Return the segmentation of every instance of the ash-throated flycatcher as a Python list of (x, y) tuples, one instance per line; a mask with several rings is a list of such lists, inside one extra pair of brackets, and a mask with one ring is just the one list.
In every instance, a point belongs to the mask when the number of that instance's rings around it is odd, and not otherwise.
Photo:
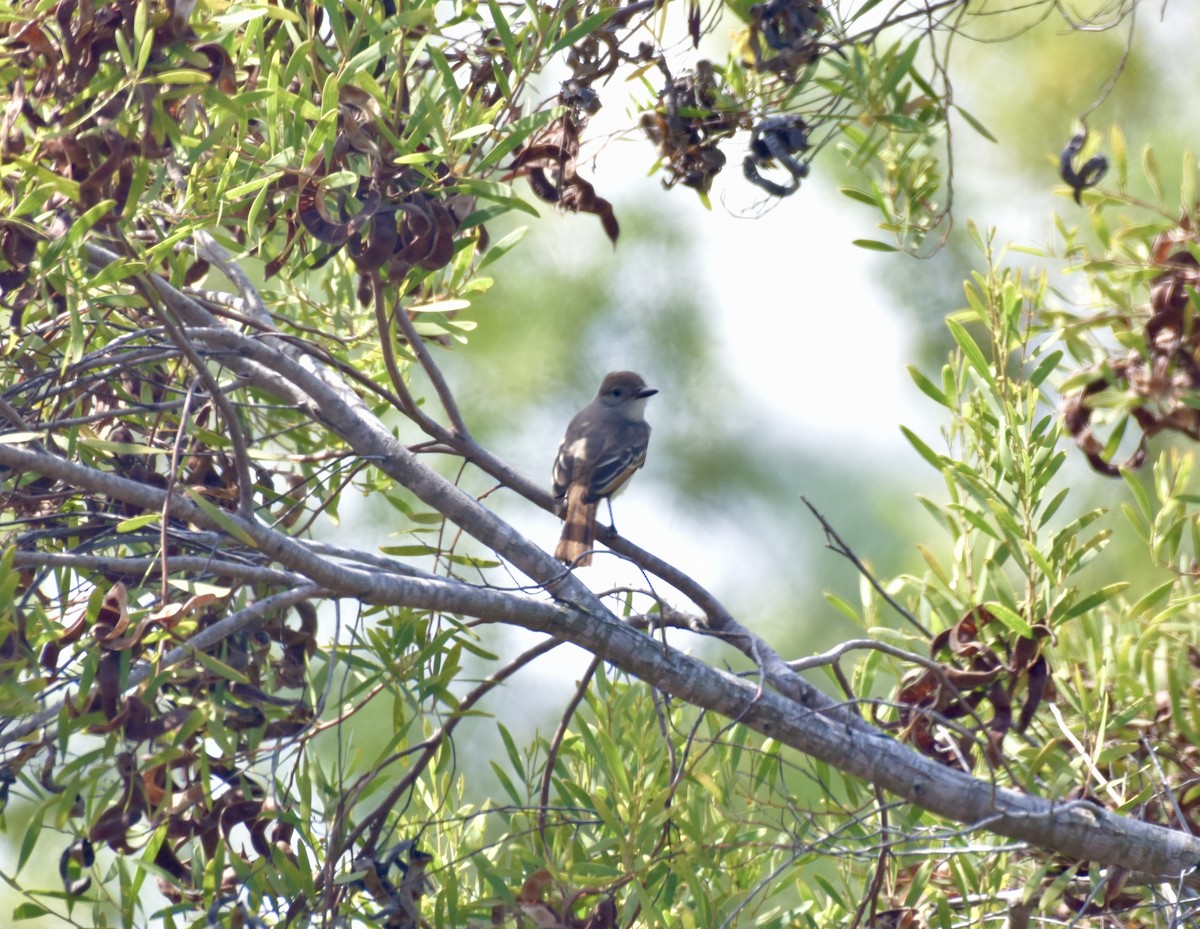
[(618, 371), (606, 375), (594, 400), (571, 419), (559, 449), (553, 470), (553, 491), (556, 498), (565, 500), (565, 524), (554, 556), (568, 565), (583, 567), (591, 564), (597, 503), (616, 495), (644, 463), (651, 429), (644, 419), (645, 401), (659, 391), (648, 387), (642, 377), (630, 371)]

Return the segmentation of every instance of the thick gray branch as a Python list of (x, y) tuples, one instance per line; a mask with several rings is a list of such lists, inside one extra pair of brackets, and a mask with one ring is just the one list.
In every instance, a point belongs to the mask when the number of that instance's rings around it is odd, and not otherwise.
[[(456, 581), (407, 577), (331, 564), (293, 541), (241, 520), (238, 526), (278, 551), (274, 554), (329, 590), (373, 602), (449, 611), (543, 632), (572, 643), (685, 702), (714, 711), (937, 814), (1073, 858), (1090, 860), (1154, 876), (1172, 877), (1200, 863), (1200, 840), (1179, 832), (1114, 815), (1084, 803), (1056, 803), (995, 786), (938, 764), (864, 724), (853, 725), (708, 665), (677, 650), (654, 644), (636, 629), (614, 620), (604, 608), (595, 612), (564, 603), (553, 603), (516, 593), (476, 588)], [(111, 492), (115, 496), (153, 509), (162, 492), (34, 450), (0, 443), (0, 464)], [(191, 501), (175, 496), (169, 501), (171, 514), (211, 527), (211, 519)]]

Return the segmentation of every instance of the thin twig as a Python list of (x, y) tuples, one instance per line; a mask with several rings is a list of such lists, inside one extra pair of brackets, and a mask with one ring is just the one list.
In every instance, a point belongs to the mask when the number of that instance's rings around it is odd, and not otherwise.
[(182, 449), (182, 445), (187, 433), (185, 426), (191, 416), (191, 407), (198, 378), (192, 378), (185, 396), (173, 445), (166, 480), (166, 493), (160, 513), (160, 535), (161, 581), (160, 598), (163, 604), (169, 603), (169, 589), (170, 573), (168, 565), (168, 545), (170, 521), (167, 510), (169, 499), (174, 492)]
[(439, 400), (451, 423), (451, 438), (457, 439), (469, 436), (469, 431), (459, 409), (456, 401), (444, 377), (434, 361), (424, 341), (419, 335), (405, 308), (398, 304), (395, 311), (395, 317), (409, 344), (434, 388)]
[(850, 561), (859, 572), (894, 610), (916, 628), (927, 638), (933, 638), (933, 633), (913, 615), (888, 594), (871, 572), (863, 563), (849, 546), (845, 543), (827, 520), (805, 496), (800, 498), (823, 528), (827, 542), (826, 547)]
[(544, 853), (549, 860), (550, 851), (546, 836), (546, 820), (552, 776), (562, 742), (566, 735), (571, 720), (585, 696), (592, 679), (602, 660), (598, 657), (594, 657), (577, 684), (575, 692), (565, 708), (549, 745), (540, 789), (537, 822), (537, 829)]
[(377, 272), (370, 276), (373, 309), (375, 316), (379, 342), (385, 367), (396, 396), (400, 402), (400, 410), (427, 433), (434, 424), (421, 410), (403, 377), (396, 356), (391, 323), (387, 315), (384, 288)]

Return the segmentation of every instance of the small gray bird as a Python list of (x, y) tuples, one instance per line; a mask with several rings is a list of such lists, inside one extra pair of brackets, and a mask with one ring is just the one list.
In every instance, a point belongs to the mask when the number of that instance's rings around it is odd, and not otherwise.
[(598, 501), (616, 496), (644, 463), (651, 429), (644, 419), (645, 401), (659, 391), (648, 387), (641, 376), (628, 370), (606, 374), (594, 400), (571, 419), (559, 449), (553, 470), (553, 491), (556, 498), (565, 501), (565, 524), (554, 556), (568, 565), (583, 567), (591, 564), (595, 530), (595, 517)]

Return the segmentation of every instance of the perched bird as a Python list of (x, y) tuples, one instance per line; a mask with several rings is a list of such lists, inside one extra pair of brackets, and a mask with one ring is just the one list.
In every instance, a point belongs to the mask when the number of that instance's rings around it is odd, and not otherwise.
[(645, 401), (659, 391), (648, 387), (641, 376), (628, 370), (606, 374), (594, 400), (570, 420), (553, 467), (553, 491), (556, 498), (565, 501), (565, 524), (554, 556), (570, 566), (591, 565), (594, 542), (596, 508), (600, 500), (609, 499), (622, 490), (635, 471), (644, 464), (651, 429), (644, 419)]

